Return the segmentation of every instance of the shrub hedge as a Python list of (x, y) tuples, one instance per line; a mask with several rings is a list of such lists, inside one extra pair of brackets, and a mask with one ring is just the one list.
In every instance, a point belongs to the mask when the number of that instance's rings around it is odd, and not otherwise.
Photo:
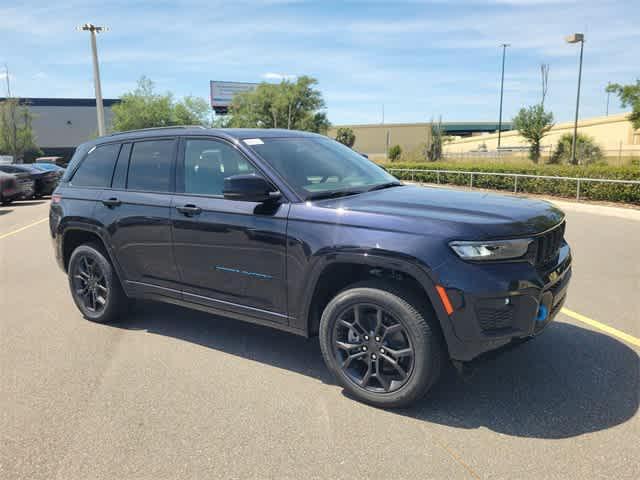
[[(633, 166), (618, 167), (603, 165), (576, 166), (572, 165), (508, 165), (488, 162), (483, 164), (458, 162), (406, 163), (381, 163), (385, 169), (402, 169), (457, 170), (473, 172), (517, 173), (524, 174), (566, 177), (599, 178), (640, 181), (640, 168)], [(640, 204), (640, 185), (632, 185), (590, 182), (580, 182), (580, 198), (607, 201)], [(570, 198), (575, 198), (577, 185), (575, 180), (518, 178), (517, 182), (518, 192), (552, 195)], [(480, 188), (514, 191), (514, 177), (490, 176), (473, 176), (473, 186)], [(399, 179), (431, 183), (436, 183), (438, 179), (437, 172), (390, 172)], [(470, 174), (440, 173), (439, 182), (445, 184), (470, 185)]]

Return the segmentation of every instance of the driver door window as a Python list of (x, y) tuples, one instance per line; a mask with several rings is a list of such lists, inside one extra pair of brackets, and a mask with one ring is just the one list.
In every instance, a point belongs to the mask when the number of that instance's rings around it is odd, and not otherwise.
[(233, 147), (221, 141), (205, 139), (187, 139), (185, 143), (183, 176), (184, 186), (184, 193), (189, 194), (217, 196), (223, 196), (224, 179), (233, 175), (257, 173), (247, 159)]

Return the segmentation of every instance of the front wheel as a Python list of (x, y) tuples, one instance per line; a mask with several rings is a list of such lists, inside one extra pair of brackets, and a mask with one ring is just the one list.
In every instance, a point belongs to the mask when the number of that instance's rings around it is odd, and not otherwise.
[(126, 307), (127, 300), (113, 267), (99, 246), (91, 244), (86, 244), (78, 247), (74, 250), (69, 261), (68, 272), (69, 284), (74, 302), (85, 318), (98, 323), (108, 323), (116, 320)]
[(325, 363), (345, 389), (357, 399), (375, 406), (386, 408), (405, 407), (422, 397), (436, 383), (442, 368), (443, 348), (436, 322), (419, 303), (390, 283), (378, 281), (357, 284), (344, 290), (329, 302), (323, 313), (320, 326), (320, 343)]

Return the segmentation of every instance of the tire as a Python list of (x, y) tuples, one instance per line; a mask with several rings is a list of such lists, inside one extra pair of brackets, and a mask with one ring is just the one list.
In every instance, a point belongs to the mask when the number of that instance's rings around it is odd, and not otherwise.
[[(321, 318), (319, 335), (322, 354), (327, 367), (350, 395), (363, 402), (380, 408), (399, 408), (408, 406), (424, 396), (439, 378), (444, 362), (443, 342), (437, 321), (422, 301), (401, 290), (393, 283), (381, 281), (365, 281), (351, 286), (337, 294), (326, 307)], [(356, 324), (371, 327), (367, 336)], [(379, 317), (383, 319), (384, 330), (378, 329)], [(390, 341), (406, 343), (402, 346), (390, 345)], [(412, 350), (411, 364), (406, 350)], [(406, 357), (395, 356), (405, 351)], [(380, 332), (393, 331), (392, 336)], [(356, 311), (361, 319), (356, 322)], [(402, 371), (407, 375), (403, 380)], [(369, 370), (374, 372), (367, 377)]]
[(12, 202), (12, 200), (1, 198), (0, 199), (0, 204), (3, 206), (7, 206), (11, 204)]
[[(85, 318), (91, 321), (99, 323), (110, 323), (116, 320), (127, 310), (128, 300), (113, 268), (102, 248), (96, 244), (84, 244), (74, 250), (69, 261), (68, 272), (69, 285), (74, 302)], [(95, 297), (90, 293), (81, 294), (81, 290), (95, 292)]]

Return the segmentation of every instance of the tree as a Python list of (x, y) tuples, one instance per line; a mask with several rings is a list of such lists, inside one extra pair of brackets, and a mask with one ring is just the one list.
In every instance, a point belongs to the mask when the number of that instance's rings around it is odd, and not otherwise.
[[(596, 162), (602, 159), (602, 153), (600, 148), (595, 142), (593, 138), (583, 134), (578, 134), (576, 140), (576, 157), (579, 164), (587, 164)], [(558, 164), (561, 163), (570, 163), (573, 138), (572, 133), (565, 133), (559, 140), (548, 163)]]
[(172, 125), (172, 96), (168, 93), (163, 95), (155, 93), (154, 88), (154, 83), (149, 79), (143, 76), (139, 80), (136, 88), (132, 91), (121, 96), (121, 102), (112, 106), (113, 118), (113, 129), (117, 131), (132, 130), (136, 129), (167, 126)]
[(431, 128), (429, 141), (427, 145), (426, 156), (429, 161), (436, 161), (441, 160), (443, 151), (443, 131), (442, 122), (441, 118), (436, 122), (431, 121), (430, 130)]
[(325, 133), (330, 125), (325, 112), (321, 111), (326, 107), (321, 92), (314, 88), (318, 81), (308, 76), (301, 76), (295, 82), (284, 80), (278, 84), (261, 83), (255, 90), (235, 95), (231, 107), (230, 127), (259, 128), (281, 128), (311, 131), (321, 133)]
[(139, 80), (136, 88), (131, 92), (124, 94), (121, 98), (121, 102), (112, 107), (113, 115), (113, 130), (118, 131), (177, 125), (196, 125), (211, 126), (211, 109), (205, 100), (197, 97), (187, 96), (180, 102), (174, 101), (173, 96), (170, 92), (159, 94), (155, 92), (154, 82), (143, 76)]
[(394, 145), (389, 148), (388, 155), (389, 160), (393, 162), (397, 160), (401, 157), (402, 153), (402, 149), (400, 145)]
[(544, 106), (544, 103), (547, 95), (548, 89), (548, 84), (549, 64), (544, 64), (544, 63), (540, 65), (541, 75), (541, 100), (540, 105)]
[(181, 102), (177, 102), (174, 106), (174, 116), (173, 121), (178, 125), (201, 125), (207, 127), (212, 125), (212, 111), (211, 107), (207, 101), (200, 97), (186, 96)]
[(609, 84), (606, 89), (607, 92), (614, 93), (618, 96), (621, 102), (621, 106), (625, 108), (631, 105), (632, 111), (628, 119), (632, 122), (634, 128), (640, 129), (640, 79), (638, 79), (635, 84), (626, 85), (614, 84)]
[(5, 153), (14, 157), (14, 161), (19, 162), (24, 161), (25, 153), (29, 152), (33, 155), (41, 155), (42, 153), (37, 146), (32, 126), (32, 121), (33, 117), (26, 105), (21, 105), (19, 99), (15, 98), (9, 98), (0, 103), (0, 150)]
[(356, 139), (355, 134), (351, 128), (346, 127), (342, 127), (337, 129), (336, 140), (341, 143), (351, 148), (352, 148), (354, 144)]
[(538, 164), (540, 156), (540, 147), (542, 139), (553, 126), (553, 114), (544, 110), (544, 107), (541, 103), (527, 108), (522, 108), (513, 120), (514, 128), (518, 130), (520, 134), (530, 144), (529, 153), (531, 160)]

